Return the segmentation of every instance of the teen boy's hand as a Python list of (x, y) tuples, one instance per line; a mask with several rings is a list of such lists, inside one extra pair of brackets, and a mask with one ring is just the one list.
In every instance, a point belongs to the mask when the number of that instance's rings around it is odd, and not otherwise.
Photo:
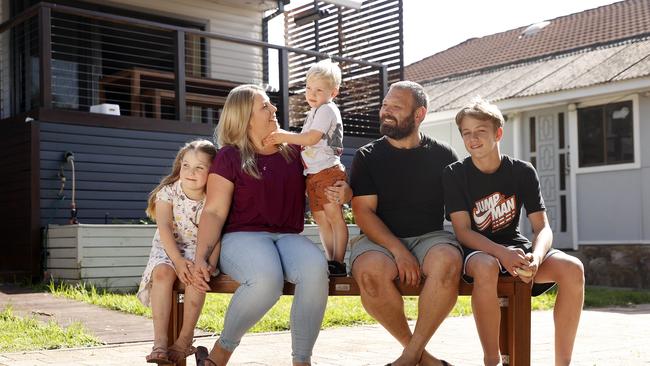
[(520, 273), (519, 276), (521, 280), (527, 283), (533, 280), (539, 268), (540, 262), (538, 258), (531, 253), (526, 253), (526, 257), (529, 262), (530, 263), (526, 266), (521, 268), (526, 271), (530, 272), (530, 273), (529, 277), (528, 275), (525, 276)]
[(513, 248), (505, 247), (503, 254), (499, 256), (499, 260), (502, 266), (513, 276), (518, 276), (516, 269), (519, 268), (527, 268), (530, 263), (526, 256), (525, 252), (519, 248)]

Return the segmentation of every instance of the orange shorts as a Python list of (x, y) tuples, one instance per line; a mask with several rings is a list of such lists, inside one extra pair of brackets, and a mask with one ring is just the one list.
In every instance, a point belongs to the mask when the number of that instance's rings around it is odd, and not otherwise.
[(310, 210), (313, 212), (323, 210), (323, 205), (330, 202), (327, 198), (325, 192), (325, 188), (331, 186), (338, 181), (347, 181), (347, 176), (342, 166), (338, 165), (319, 171), (317, 174), (308, 174), (306, 178), (306, 187)]

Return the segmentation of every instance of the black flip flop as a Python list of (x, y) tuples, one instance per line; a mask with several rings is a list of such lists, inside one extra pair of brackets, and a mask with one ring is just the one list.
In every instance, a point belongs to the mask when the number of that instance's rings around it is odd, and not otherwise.
[[(452, 366), (452, 365), (448, 363), (448, 362), (444, 360), (440, 360), (442, 364), (442, 366)], [(389, 363), (384, 366), (392, 366), (392, 363)]]
[(202, 346), (197, 346), (196, 349), (195, 357), (197, 366), (217, 366), (215, 362), (210, 359), (209, 358), (209, 353), (206, 347)]

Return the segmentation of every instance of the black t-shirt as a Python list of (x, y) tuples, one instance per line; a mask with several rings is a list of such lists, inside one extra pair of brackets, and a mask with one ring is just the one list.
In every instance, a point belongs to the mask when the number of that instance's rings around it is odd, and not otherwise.
[(417, 236), (443, 228), (444, 212), (444, 195), (442, 189), (442, 171), (448, 165), (458, 160), (456, 152), (448, 145), (434, 140), (422, 134), (419, 147), (408, 149), (400, 149), (393, 147), (384, 136), (362, 147), (357, 151), (352, 164), (350, 179), (350, 184), (355, 196), (376, 195), (378, 199), (376, 213), (393, 234), (401, 238)]
[(518, 226), (522, 205), (526, 208), (527, 215), (539, 211), (545, 210), (544, 202), (541, 194), (538, 176), (533, 166), (529, 163), (503, 155), (500, 166), (496, 172), (489, 174), (482, 173), (473, 163), (470, 157), (448, 166), (443, 173), (445, 200), (447, 215), (459, 211), (465, 211), (469, 213), (473, 229), (493, 241), (506, 246), (528, 243), (529, 242), (519, 231)]

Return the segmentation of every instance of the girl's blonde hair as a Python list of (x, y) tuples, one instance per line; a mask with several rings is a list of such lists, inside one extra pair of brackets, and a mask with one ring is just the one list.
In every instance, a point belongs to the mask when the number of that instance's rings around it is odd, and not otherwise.
[[(248, 133), (250, 120), (252, 116), (255, 94), (261, 94), (266, 97), (265, 90), (256, 85), (250, 84), (245, 84), (232, 89), (227, 98), (215, 132), (215, 139), (220, 147), (227, 146), (235, 147), (239, 150), (241, 161), (241, 169), (247, 174), (258, 179), (262, 179), (257, 166), (255, 146)], [(293, 150), (284, 143), (278, 146), (280, 152), (287, 162), (292, 160)]]
[(208, 155), (211, 163), (217, 154), (217, 150), (213, 143), (207, 140), (195, 140), (185, 144), (178, 152), (174, 160), (171, 173), (163, 178), (157, 186), (150, 192), (148, 199), (148, 205), (146, 209), (146, 215), (155, 222), (156, 194), (165, 186), (174, 183), (180, 178), (180, 173), (183, 157), (189, 151), (197, 151), (202, 152)]

